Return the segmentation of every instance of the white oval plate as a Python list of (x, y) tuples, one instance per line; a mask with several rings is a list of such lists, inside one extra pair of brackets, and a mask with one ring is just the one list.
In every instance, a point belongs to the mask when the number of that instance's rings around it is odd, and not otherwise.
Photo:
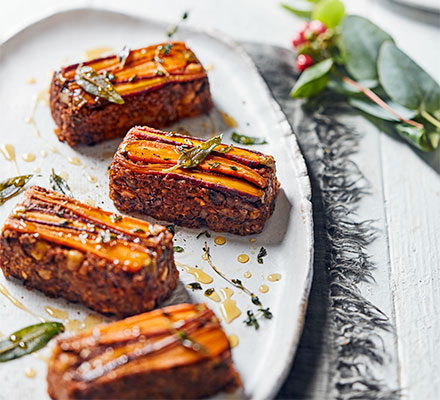
[[(184, 253), (176, 253), (176, 260), (187, 265), (198, 265), (215, 279), (213, 284), (202, 286), (220, 289), (229, 285), (215, 274), (201, 257), (203, 241), (208, 240), (214, 264), (230, 277), (239, 279), (260, 297), (265, 308), (269, 306), (274, 316), (272, 320), (261, 320), (258, 332), (243, 323), (247, 309), (256, 309), (245, 294), (234, 288), (234, 298), (243, 314), (230, 324), (222, 323), (228, 334), (237, 334), (240, 342), (233, 350), (233, 358), (244, 384), (244, 395), (256, 399), (267, 399), (275, 395), (288, 371), (301, 333), (312, 276), (313, 235), (310, 185), (304, 161), (291, 128), (253, 63), (241, 47), (222, 34), (203, 32), (181, 26), (176, 39), (187, 42), (206, 67), (212, 66), (209, 76), (214, 101), (217, 107), (235, 118), (239, 127), (230, 129), (216, 110), (212, 113), (215, 124), (206, 116), (180, 122), (174, 128), (184, 127), (197, 136), (210, 137), (214, 128), (225, 133), (225, 142), (229, 142), (232, 130), (248, 135), (266, 137), (269, 143), (254, 148), (275, 156), (282, 189), (278, 196), (275, 211), (262, 234), (249, 237), (226, 235), (227, 243), (223, 246), (214, 245), (215, 232), (210, 239), (195, 237), (200, 231), (179, 228), (176, 235), (176, 244), (185, 248)], [(33, 168), (41, 167), (41, 177), (34, 178), (32, 183), (48, 187), (48, 178), (51, 168), (69, 175), (68, 181), (76, 198), (85, 201), (92, 199), (105, 209), (115, 210), (108, 196), (108, 167), (119, 140), (74, 150), (58, 141), (53, 131), (55, 126), (47, 106), (41, 103), (36, 107), (35, 120), (42, 137), (38, 139), (25, 119), (30, 115), (33, 97), (47, 87), (52, 71), (63, 65), (84, 59), (84, 51), (92, 48), (109, 46), (117, 50), (126, 44), (134, 48), (165, 41), (167, 24), (114, 12), (94, 9), (79, 9), (54, 14), (27, 27), (2, 44), (0, 70), (2, 116), (0, 120), (0, 143), (15, 145), (20, 173), (32, 173)], [(28, 356), (3, 365), (0, 369), (1, 399), (46, 399), (46, 364), (36, 357)], [(49, 318), (44, 309), (47, 305), (69, 311), (69, 318), (83, 319), (91, 312), (83, 307), (58, 299), (51, 299), (36, 291), (26, 291), (18, 280), (6, 281), (1, 273), (0, 281), (11, 293), (35, 313)], [(0, 330), (4, 335), (37, 321), (34, 317), (15, 307), (5, 297), (0, 296)], [(204, 297), (202, 290), (188, 293), (181, 284), (181, 292), (195, 301), (205, 301), (220, 317), (220, 305)], [(0, 156), (0, 180), (16, 175), (15, 166)], [(18, 198), (0, 207), (0, 223), (4, 222)], [(262, 245), (268, 252), (263, 264), (257, 263), (256, 256)], [(22, 153), (34, 152), (38, 159), (32, 163), (23, 162)], [(195, 281), (193, 277), (179, 268), (183, 284)], [(38, 371), (34, 379), (27, 378), (23, 372), (27, 366)], [(266, 277), (271, 273), (281, 273), (282, 280), (270, 283)], [(240, 264), (236, 258), (243, 253), (251, 256), (248, 263)], [(75, 166), (67, 160), (74, 155), (81, 160), (82, 166)], [(261, 294), (258, 290), (261, 284), (269, 285), (269, 293)], [(97, 176), (98, 184), (87, 181), (87, 175)], [(243, 277), (245, 270), (252, 273), (250, 280)], [(57, 153), (49, 151), (51, 145), (56, 147)], [(44, 158), (40, 155), (42, 150), (49, 154)], [(37, 83), (26, 83), (32, 77)], [(48, 347), (39, 353), (50, 353)]]

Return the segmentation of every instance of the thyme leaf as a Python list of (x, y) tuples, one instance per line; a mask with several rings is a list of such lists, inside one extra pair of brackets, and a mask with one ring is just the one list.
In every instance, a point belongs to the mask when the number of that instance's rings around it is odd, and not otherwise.
[(212, 237), (211, 236), (211, 234), (206, 230), (201, 232), (195, 237), (198, 239), (202, 236), (204, 235), (208, 238)]
[(101, 75), (90, 66), (85, 66), (81, 64), (77, 67), (75, 75), (75, 79), (76, 83), (84, 89), (88, 93), (98, 97), (103, 98), (113, 103), (120, 104), (124, 104), (124, 100), (122, 98), (116, 90), (109, 79), (105, 75)]
[(267, 250), (263, 247), (261, 247), (257, 256), (257, 260), (259, 264), (263, 264), (263, 256), (264, 258), (267, 254)]
[(179, 26), (180, 23), (188, 18), (189, 14), (189, 13), (187, 10), (182, 16), (180, 21), (176, 24), (170, 27), (167, 33), (167, 35), (170, 39), (171, 38), (175, 35), (178, 30)]
[(240, 134), (236, 132), (232, 132), (232, 140), (236, 143), (247, 145), (258, 145), (267, 144), (267, 142), (265, 138), (253, 137)]
[(33, 176), (31, 173), (30, 175), (26, 175), (18, 176), (4, 180), (4, 181), (0, 182), (0, 205), (19, 194), (22, 190), (23, 191), (26, 184)]
[(226, 148), (217, 150), (215, 151), (218, 151), (222, 153), (226, 153), (233, 149), (233, 145), (228, 145)]
[(174, 235), (175, 235), (175, 226), (174, 224), (170, 224), (166, 226), (166, 229), (171, 233)]
[(54, 169), (52, 169), (52, 172), (49, 178), (51, 188), (55, 191), (70, 197), (74, 197), (69, 186), (65, 180), (54, 172)]
[(139, 77), (137, 76), (139, 75), (135, 74), (129, 78), (128, 81), (128, 82), (132, 83), (131, 82), (137, 81), (135, 80)]
[(257, 331), (259, 328), (259, 324), (257, 319), (254, 314), (251, 310), (248, 310), (247, 313), (248, 317), (247, 319), (243, 321), (247, 326), (253, 326)]
[(184, 248), (180, 246), (174, 246), (174, 251), (180, 253), (182, 253), (184, 250)]
[(209, 288), (207, 289), (206, 289), (204, 293), (206, 296), (210, 296), (215, 290), (214, 288)]
[(122, 220), (123, 217), (121, 215), (115, 214), (111, 214), (110, 218), (113, 223), (117, 222), (121, 220)]
[[(159, 46), (158, 45), (158, 50), (161, 55), (169, 55), (171, 48), (172, 50), (173, 44), (171, 43), (167, 43), (167, 44)], [(163, 61), (164, 60), (160, 61), (163, 62)]]
[(200, 283), (196, 282), (192, 282), (192, 283), (187, 284), (187, 287), (193, 290), (202, 290), (202, 285), (201, 287)]
[(108, 243), (112, 241), (113, 240), (117, 239), (117, 235), (107, 229), (108, 230), (100, 230), (98, 234), (97, 242), (100, 243)]

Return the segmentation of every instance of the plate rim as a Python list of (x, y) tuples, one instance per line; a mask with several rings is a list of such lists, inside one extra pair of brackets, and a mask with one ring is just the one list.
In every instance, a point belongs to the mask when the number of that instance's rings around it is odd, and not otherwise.
[[(286, 150), (297, 172), (296, 177), (301, 193), (302, 207), (305, 218), (304, 225), (308, 234), (307, 241), (309, 247), (307, 252), (308, 256), (307, 274), (305, 279), (299, 308), (299, 317), (294, 323), (297, 329), (292, 329), (288, 349), (285, 353), (283, 365), (278, 365), (279, 372), (276, 374), (277, 378), (266, 392), (255, 394), (254, 398), (263, 399), (271, 399), (275, 397), (287, 377), (293, 363), (303, 329), (313, 277), (314, 253), (314, 229), (311, 184), (303, 154), (299, 146), (295, 132), (283, 110), (272, 94), (268, 86), (255, 63), (242, 45), (221, 30), (212, 28), (208, 29), (191, 26), (185, 26), (182, 30), (197, 34), (206, 35), (226, 45), (239, 55), (255, 75), (256, 81), (269, 100), (282, 132), (282, 136), (288, 145)], [(5, 35), (4, 39), (0, 43), (0, 59), (2, 58), (3, 48), (20, 35), (37, 25), (53, 18), (74, 12), (110, 13), (124, 17), (133, 18), (147, 22), (152, 21), (156, 22), (169, 23), (165, 20), (132, 13), (114, 7), (86, 6), (72, 7), (68, 6), (49, 11), (45, 14), (29, 20)]]

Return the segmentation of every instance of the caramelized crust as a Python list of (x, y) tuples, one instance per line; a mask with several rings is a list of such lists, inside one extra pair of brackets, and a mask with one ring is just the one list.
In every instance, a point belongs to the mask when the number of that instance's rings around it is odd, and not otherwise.
[(106, 325), (100, 325), (91, 331), (58, 341), (48, 365), (48, 390), (51, 398), (58, 399), (106, 398), (110, 399), (190, 398), (200, 398), (212, 395), (222, 390), (234, 390), (241, 385), (240, 379), (232, 364), (228, 340), (213, 312), (204, 305), (180, 304), (129, 318)]
[(124, 135), (127, 130), (136, 124), (146, 124), (157, 127), (163, 127), (183, 118), (195, 116), (209, 111), (213, 106), (210, 94), (207, 73), (194, 54), (183, 42), (170, 42), (147, 47), (131, 51), (123, 67), (117, 55), (97, 59), (82, 63), (100, 72), (113, 75), (112, 84), (124, 100), (125, 104), (115, 104), (85, 92), (75, 81), (75, 73), (79, 64), (70, 65), (54, 73), (50, 93), (50, 102), (52, 115), (59, 128), (56, 132), (61, 141), (65, 141), (72, 146), (80, 144), (92, 144)]
[(147, 127), (134, 127), (128, 133), (115, 155), (110, 171), (110, 196), (118, 208), (127, 212), (141, 212), (161, 220), (173, 222), (187, 227), (199, 227), (205, 225), (216, 231), (226, 231), (243, 235), (261, 232), (265, 222), (273, 211), (275, 198), (279, 187), (275, 171), (275, 162), (273, 157), (257, 152), (245, 149), (220, 145), (202, 162), (196, 168), (188, 169), (179, 168), (169, 171), (177, 163), (181, 152), (200, 144), (204, 140), (175, 133), (163, 132)]
[(178, 273), (174, 265), (172, 235), (163, 226), (155, 225), (134, 218), (116, 215), (81, 203), (69, 197), (33, 185), (26, 193), (26, 199), (16, 207), (6, 222), (1, 232), (0, 265), (7, 278), (11, 275), (22, 280), (28, 287), (40, 289), (47, 294), (56, 297), (61, 296), (73, 301), (79, 301), (99, 312), (123, 315), (129, 315), (151, 309), (159, 301), (167, 297), (176, 286)]

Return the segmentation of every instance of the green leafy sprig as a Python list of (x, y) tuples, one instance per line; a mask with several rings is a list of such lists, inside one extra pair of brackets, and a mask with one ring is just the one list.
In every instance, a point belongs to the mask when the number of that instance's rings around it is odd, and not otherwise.
[(302, 18), (318, 20), (325, 24), (327, 36), (331, 36), (331, 40), (322, 45), (323, 34), (313, 37), (298, 48), (298, 53), (311, 55), (315, 63), (303, 72), (292, 89), (291, 96), (306, 98), (313, 96), (327, 89), (344, 95), (350, 105), (365, 114), (370, 120), (382, 126), (385, 121), (386, 126), (417, 148), (424, 151), (432, 151), (438, 148), (440, 141), (440, 86), (433, 78), (406, 54), (397, 47), (390, 35), (366, 18), (355, 15), (346, 16), (343, 3), (339, 0), (315, 0), (303, 4), (309, 8), (296, 9), (286, 5), (281, 5), (287, 10)]

